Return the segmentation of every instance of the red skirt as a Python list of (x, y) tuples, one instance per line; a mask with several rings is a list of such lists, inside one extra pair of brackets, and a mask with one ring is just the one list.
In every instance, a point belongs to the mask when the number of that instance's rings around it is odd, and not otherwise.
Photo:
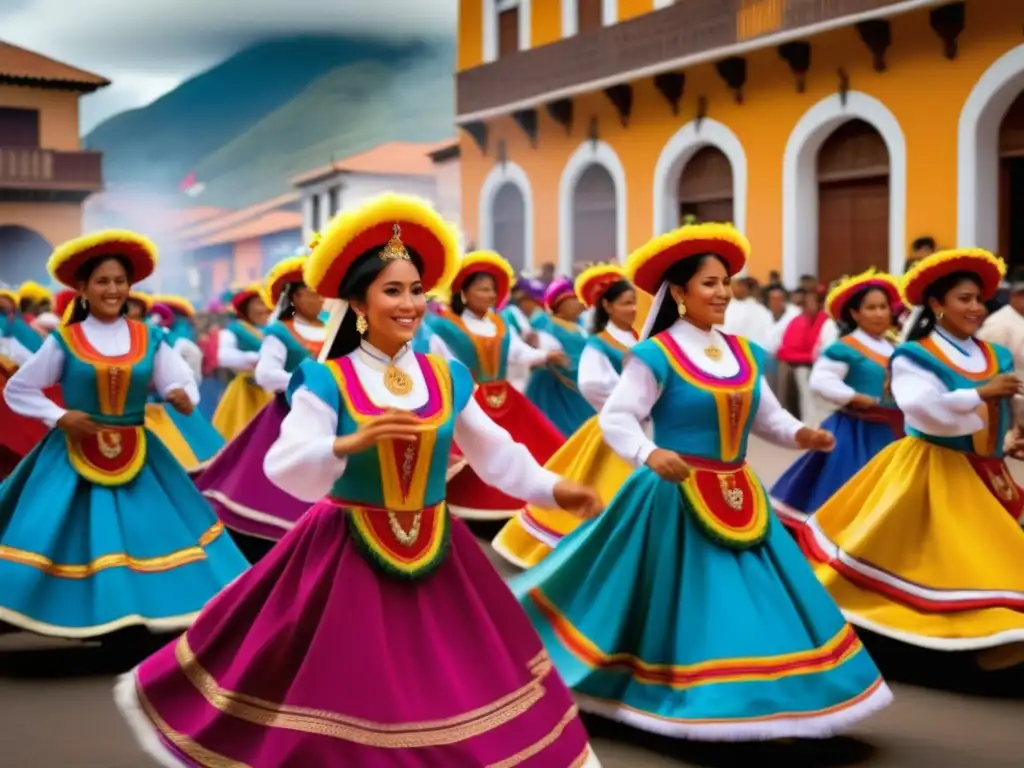
[[(10, 409), (3, 395), (8, 380), (14, 372), (4, 365), (0, 364), (0, 477), (4, 477), (13, 469), (12, 462), (15, 464), (35, 447), (49, 431), (48, 427), (40, 421), (19, 415)], [(56, 386), (45, 391), (46, 396), (62, 405), (60, 387)]]
[[(513, 440), (524, 445), (539, 464), (544, 465), (566, 440), (549, 420), (521, 393), (505, 381), (479, 385), (474, 394), (475, 401), (493, 421), (508, 432)], [(449, 510), (459, 517), (472, 520), (497, 520), (510, 518), (526, 505), (524, 500), (509, 496), (486, 484), (466, 462), (456, 445), (450, 464), (447, 497)]]

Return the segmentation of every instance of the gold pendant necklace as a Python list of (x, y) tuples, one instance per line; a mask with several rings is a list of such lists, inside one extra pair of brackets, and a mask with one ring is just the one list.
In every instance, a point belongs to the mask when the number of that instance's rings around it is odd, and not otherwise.
[(713, 361), (719, 361), (722, 357), (722, 351), (718, 348), (714, 346), (707, 346), (703, 351), (706, 356)]
[[(388, 392), (396, 396), (402, 397), (407, 395), (413, 390), (413, 381), (411, 376), (396, 365), (394, 359), (382, 360), (360, 345), (359, 350), (360, 355), (368, 365), (383, 373), (383, 385)], [(400, 357), (405, 350), (404, 347), (395, 358)]]

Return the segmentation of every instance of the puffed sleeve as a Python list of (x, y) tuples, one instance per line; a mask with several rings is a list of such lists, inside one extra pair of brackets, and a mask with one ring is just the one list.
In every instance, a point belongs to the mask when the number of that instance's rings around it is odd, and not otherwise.
[(531, 368), (545, 364), (550, 351), (543, 349), (535, 348), (529, 345), (513, 330), (510, 333), (509, 357), (508, 362), (512, 365), (520, 365)]
[(805, 425), (782, 407), (765, 379), (761, 377), (758, 383), (760, 393), (758, 408), (751, 429), (754, 434), (769, 442), (782, 447), (797, 448), (796, 435)]
[(983, 401), (974, 388), (948, 390), (938, 377), (914, 363), (906, 355), (893, 357), (891, 365), (891, 392), (898, 406), (915, 426), (928, 434), (941, 437), (953, 437), (973, 434), (983, 428), (984, 424), (977, 410)]
[(264, 457), (264, 472), (271, 481), (285, 492), (303, 501), (315, 502), (327, 495), (334, 483), (345, 471), (347, 460), (334, 455), (334, 444), (337, 434), (340, 402), (337, 390), (325, 368), (314, 361), (306, 361), (298, 369), (290, 385), (291, 407), (282, 424), (278, 438)]
[(282, 392), (287, 389), (291, 376), (285, 369), (288, 353), (284, 343), (275, 336), (267, 335), (263, 339), (254, 373), (254, 378), (257, 384), (266, 391), (275, 393)]
[(175, 340), (173, 348), (186, 362), (192, 371), (197, 383), (202, 381), (202, 369), (203, 357), (202, 350), (194, 342), (189, 339), (183, 337)]
[(28, 358), (7, 382), (3, 392), (6, 403), (14, 412), (26, 417), (39, 420), (52, 427), (67, 412), (43, 394), (43, 390), (58, 384), (63, 373), (64, 353), (62, 348), (55, 337), (50, 336), (43, 343), (38, 352)]
[(154, 358), (153, 371), (153, 386), (162, 398), (175, 389), (184, 389), (193, 405), (198, 404), (200, 398), (198, 389), (192, 369), (180, 354), (173, 349), (164, 341), (160, 341)]
[(582, 352), (578, 367), (577, 378), (577, 384), (580, 393), (595, 410), (600, 411), (604, 404), (608, 400), (618, 381), (619, 375), (612, 364), (608, 357), (593, 347), (588, 345)]
[(840, 406), (844, 406), (858, 393), (844, 381), (849, 372), (849, 365), (845, 362), (829, 357), (826, 350), (814, 363), (809, 378), (809, 388), (816, 394), (827, 400)]
[(507, 431), (498, 426), (487, 416), (474, 399), (470, 398), (456, 418), (454, 433), (454, 439), (469, 465), (485, 483), (509, 495), (546, 508), (556, 506), (553, 496), (554, 487), (560, 478), (537, 463), (525, 446), (514, 441)]
[(237, 336), (231, 330), (223, 329), (218, 332), (218, 362), (219, 366), (238, 372), (252, 371), (259, 359), (259, 354), (255, 352), (244, 352), (239, 349)]
[(16, 338), (11, 337), (6, 340), (8, 347), (8, 356), (19, 366), (23, 365), (32, 357), (33, 353)]
[(661, 388), (655, 375), (647, 364), (638, 358), (631, 356), (626, 360), (621, 377), (599, 413), (599, 424), (606, 443), (621, 457), (636, 466), (642, 466), (657, 447), (644, 430), (644, 423), (660, 396)]

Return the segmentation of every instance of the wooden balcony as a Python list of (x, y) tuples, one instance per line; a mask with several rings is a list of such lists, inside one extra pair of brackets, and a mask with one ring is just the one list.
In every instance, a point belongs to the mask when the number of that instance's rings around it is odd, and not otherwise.
[(102, 166), (102, 153), (89, 151), (64, 151), (36, 148), (0, 146), (0, 190), (34, 193), (93, 193), (103, 188)]
[(678, 0), (675, 4), (611, 26), (590, 30), (556, 42), (515, 54), (457, 74), (457, 119), (461, 122), (486, 117), (486, 113), (518, 110), (572, 96), (572, 90), (592, 84), (592, 91), (650, 76), (660, 71), (683, 68), (703, 55), (710, 59), (742, 54), (743, 47), (755, 47), (762, 37), (765, 45), (776, 44), (787, 32), (796, 38), (805, 28), (809, 34), (831, 22), (848, 19), (850, 24), (873, 17), (883, 18), (910, 9), (908, 0)]

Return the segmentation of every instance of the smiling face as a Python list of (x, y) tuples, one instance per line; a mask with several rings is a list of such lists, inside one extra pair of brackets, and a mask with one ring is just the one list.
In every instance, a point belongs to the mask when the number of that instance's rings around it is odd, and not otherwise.
[(494, 307), (497, 301), (497, 291), (494, 278), (489, 275), (477, 275), (472, 279), (471, 283), (461, 291), (466, 308), (478, 317), (483, 317)]
[(128, 298), (130, 287), (129, 277), (123, 264), (115, 258), (107, 258), (96, 266), (86, 281), (79, 284), (78, 288), (81, 296), (87, 300), (90, 313), (99, 320), (110, 321), (120, 316), (123, 307)]
[(869, 290), (864, 294), (858, 309), (851, 308), (850, 314), (857, 326), (870, 335), (876, 337), (880, 337), (892, 326), (892, 309), (887, 294), (882, 289), (874, 288)]
[(291, 299), (297, 314), (300, 318), (310, 323), (316, 322), (323, 307), (324, 299), (318, 294), (303, 284), (294, 288), (291, 295)]
[(268, 323), (271, 311), (260, 297), (253, 297), (246, 302), (242, 307), (242, 313), (247, 321), (256, 327), (263, 327)]
[(633, 288), (625, 291), (611, 301), (602, 300), (602, 305), (609, 316), (610, 322), (622, 329), (629, 329), (634, 325), (637, 315), (637, 295)]
[(578, 298), (574, 294), (570, 294), (558, 301), (554, 314), (564, 320), (571, 322), (576, 322), (579, 318), (585, 308)]
[(684, 286), (670, 285), (670, 292), (673, 300), (678, 304), (682, 300), (687, 308), (685, 318), (700, 328), (706, 329), (724, 323), (726, 309), (732, 297), (732, 280), (727, 271), (725, 266), (718, 258), (706, 257), (691, 279)]
[(382, 270), (368, 287), (364, 300), (352, 300), (353, 309), (366, 317), (368, 326), (366, 338), (369, 343), (382, 351), (393, 354), (405, 344), (411, 342), (426, 310), (426, 297), (420, 275), (415, 265), (410, 260), (397, 260), (390, 263)]
[(961, 338), (967, 338), (973, 336), (981, 326), (986, 316), (987, 312), (981, 293), (980, 286), (973, 280), (965, 278), (957, 282), (941, 299), (929, 298), (927, 303), (935, 315), (938, 323), (948, 331)]

